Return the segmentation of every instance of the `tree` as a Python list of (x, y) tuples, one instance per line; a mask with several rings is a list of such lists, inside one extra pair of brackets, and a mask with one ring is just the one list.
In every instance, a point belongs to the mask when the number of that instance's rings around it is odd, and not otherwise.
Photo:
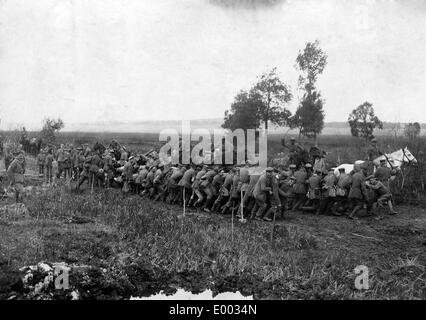
[(348, 122), (350, 126), (352, 136), (357, 137), (363, 138), (367, 141), (373, 137), (373, 133), (376, 128), (383, 129), (383, 124), (375, 114), (371, 103), (365, 102), (351, 112), (348, 118)]
[(255, 129), (259, 127), (260, 121), (258, 115), (258, 110), (262, 102), (260, 96), (252, 92), (250, 95), (247, 91), (242, 91), (234, 97), (234, 101), (231, 105), (231, 109), (226, 111), (225, 110), (225, 115), (224, 122), (222, 125), (223, 128), (233, 130), (240, 128), (244, 130), (251, 129)]
[(60, 118), (56, 119), (52, 119), (48, 118), (43, 121), (43, 125), (42, 130), (40, 135), (43, 140), (47, 143), (54, 143), (55, 139), (55, 134), (59, 131), (64, 127), (64, 123)]
[(299, 128), (299, 136), (302, 135), (315, 139), (315, 143), (317, 146), (317, 137), (321, 132), (324, 126), (324, 115), (323, 106), (324, 102), (321, 98), (320, 92), (315, 87), (318, 77), (323, 71), (327, 63), (327, 56), (319, 46), (319, 41), (312, 42), (308, 42), (303, 51), (300, 51), (296, 59), (296, 69), (300, 70), (301, 74), (299, 77), (299, 88), (305, 91), (297, 112), (290, 122), (290, 126), (294, 128)]
[(417, 122), (413, 122), (415, 123), (410, 123), (406, 124), (404, 130), (404, 134), (410, 139), (408, 140), (413, 140), (420, 134), (421, 128), (419, 123)]
[(283, 106), (291, 101), (292, 95), (290, 91), (290, 87), (282, 82), (276, 72), (276, 68), (274, 68), (270, 71), (262, 74), (258, 79), (258, 81), (250, 91), (250, 95), (255, 95), (259, 97), (262, 103), (259, 106), (257, 114), (262, 122), (264, 123), (265, 129), (268, 129), (269, 120), (272, 124), (281, 125), (285, 125), (288, 121), (291, 115), (290, 111)]
[(322, 50), (319, 46), (319, 42), (317, 39), (316, 41), (307, 43), (303, 51), (299, 51), (299, 53), (296, 59), (296, 69), (299, 69), (302, 73), (299, 77), (299, 87), (305, 90), (305, 91), (308, 96), (312, 94), (315, 89), (315, 84), (319, 75), (322, 73), (327, 63), (327, 55)]
[(317, 142), (317, 137), (322, 130), (324, 126), (324, 119), (323, 102), (319, 93), (314, 92), (309, 96), (305, 96), (295, 114), (290, 121), (290, 128), (299, 128), (299, 135), (303, 135), (309, 138), (314, 138)]

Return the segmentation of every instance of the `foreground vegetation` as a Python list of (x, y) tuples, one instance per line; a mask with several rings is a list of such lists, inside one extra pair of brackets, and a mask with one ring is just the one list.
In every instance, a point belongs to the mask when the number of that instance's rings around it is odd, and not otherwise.
[[(178, 287), (197, 292), (209, 288), (216, 292), (240, 290), (243, 294), (265, 299), (275, 298), (340, 299), (356, 298), (369, 299), (421, 299), (426, 297), (426, 236), (426, 218), (423, 211), (400, 207), (401, 215), (379, 222), (365, 218), (358, 224), (343, 218), (295, 214), (287, 216), (276, 225), (274, 247), (270, 241), (271, 224), (254, 221), (243, 224), (236, 222), (232, 233), (231, 218), (192, 212), (181, 218), (181, 208), (141, 199), (138, 195), (125, 197), (117, 190), (98, 190), (91, 196), (89, 189), (81, 194), (71, 193), (68, 185), (55, 189), (36, 189), (26, 202), (28, 216), (0, 215), (1, 298), (7, 298), (12, 294), (20, 298), (27, 298), (24, 291), (18, 284), (21, 275), (16, 271), (21, 267), (42, 261), (74, 263), (91, 266), (90, 273), (71, 275), (70, 285), (78, 289), (82, 298), (128, 298), (132, 296), (149, 295), (163, 290), (172, 294)], [(367, 265), (370, 272), (370, 290), (358, 291), (354, 286), (356, 265)], [(64, 297), (56, 292), (52, 298)]]

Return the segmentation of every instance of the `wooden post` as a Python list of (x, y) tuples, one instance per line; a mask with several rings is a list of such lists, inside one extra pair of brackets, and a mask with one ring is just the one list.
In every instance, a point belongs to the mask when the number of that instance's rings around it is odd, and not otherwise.
[(186, 202), (185, 189), (187, 188), (183, 187), (183, 216), (185, 216), (186, 206)]
[(270, 240), (272, 248), (274, 248), (274, 233), (276, 217), (276, 209), (277, 211), (276, 206), (274, 209), (272, 225), (271, 232)]

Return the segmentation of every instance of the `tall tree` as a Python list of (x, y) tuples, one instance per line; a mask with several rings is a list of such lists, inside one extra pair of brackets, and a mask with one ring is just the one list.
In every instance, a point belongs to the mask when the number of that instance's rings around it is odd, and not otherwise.
[(315, 139), (315, 143), (317, 144), (317, 137), (321, 132), (324, 126), (324, 117), (323, 106), (324, 102), (319, 92), (316, 88), (316, 82), (319, 76), (323, 71), (327, 63), (327, 56), (319, 46), (319, 42), (317, 39), (316, 41), (307, 43), (303, 51), (300, 51), (296, 59), (296, 68), (302, 73), (299, 77), (299, 88), (303, 90), (304, 94), (297, 111), (295, 115), (291, 120), (290, 123), (292, 127), (299, 128), (299, 135), (301, 134)]
[(276, 68), (274, 68), (270, 71), (262, 74), (258, 79), (258, 81), (250, 91), (250, 95), (255, 95), (260, 97), (262, 103), (259, 107), (257, 115), (264, 124), (266, 130), (268, 128), (270, 122), (277, 125), (282, 125), (286, 124), (291, 115), (290, 111), (283, 106), (290, 102), (292, 98), (289, 86), (282, 82), (277, 73)]
[(351, 129), (351, 133), (354, 137), (358, 137), (363, 138), (367, 141), (373, 137), (373, 133), (375, 129), (383, 129), (383, 124), (380, 120), (375, 114), (372, 104), (368, 102), (364, 102), (351, 112), (348, 118), (348, 122)]

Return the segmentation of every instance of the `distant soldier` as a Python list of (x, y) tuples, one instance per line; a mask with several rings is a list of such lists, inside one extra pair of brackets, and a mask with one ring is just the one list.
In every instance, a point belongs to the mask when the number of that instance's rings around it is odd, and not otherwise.
[(104, 166), (103, 168), (105, 176), (106, 187), (109, 188), (111, 184), (111, 180), (113, 179), (113, 168), (114, 170), (113, 163), (114, 151), (112, 150), (106, 150), (106, 153), (104, 159)]
[(44, 174), (44, 168), (45, 164), (46, 154), (44, 150), (41, 150), (37, 156), (37, 164), (39, 168), (39, 174), (42, 175)]
[(282, 145), (287, 148), (289, 149), (289, 163), (297, 165), (298, 159), (298, 155), (303, 149), (303, 147), (299, 145), (294, 137), (291, 137), (290, 141), (290, 145), (287, 146), (285, 143), (284, 139), (281, 140)]
[(83, 169), (80, 175), (76, 188), (77, 191), (79, 191), (82, 184), (87, 180), (90, 186), (91, 172), (90, 173), (91, 162), (91, 156), (86, 156), (83, 165)]
[(131, 190), (131, 183), (133, 179), (134, 163), (134, 158), (135, 157), (131, 156), (125, 164), (123, 170), (123, 186), (122, 191), (125, 193), (129, 193)]
[(56, 160), (58, 165), (57, 178), (58, 179), (59, 179), (64, 171), (65, 154), (64, 146), (65, 145), (61, 144), (59, 149), (57, 150), (56, 155)]
[(15, 159), (11, 163), (7, 170), (7, 175), (11, 185), (14, 189), (15, 193), (15, 199), (17, 203), (22, 202), (22, 194), (24, 190), (24, 184), (25, 162), (25, 157), (23, 153), (19, 153)]
[(49, 150), (45, 158), (45, 163), (44, 163), (46, 170), (46, 179), (48, 184), (52, 183), (53, 175), (53, 170), (52, 172), (53, 166), (54, 157), (53, 154), (52, 149), (49, 149)]
[(320, 155), (317, 158), (316, 156), (314, 163), (313, 168), (314, 172), (316, 170), (322, 172), (327, 172), (326, 157), (327, 153), (324, 151), (322, 151)]

